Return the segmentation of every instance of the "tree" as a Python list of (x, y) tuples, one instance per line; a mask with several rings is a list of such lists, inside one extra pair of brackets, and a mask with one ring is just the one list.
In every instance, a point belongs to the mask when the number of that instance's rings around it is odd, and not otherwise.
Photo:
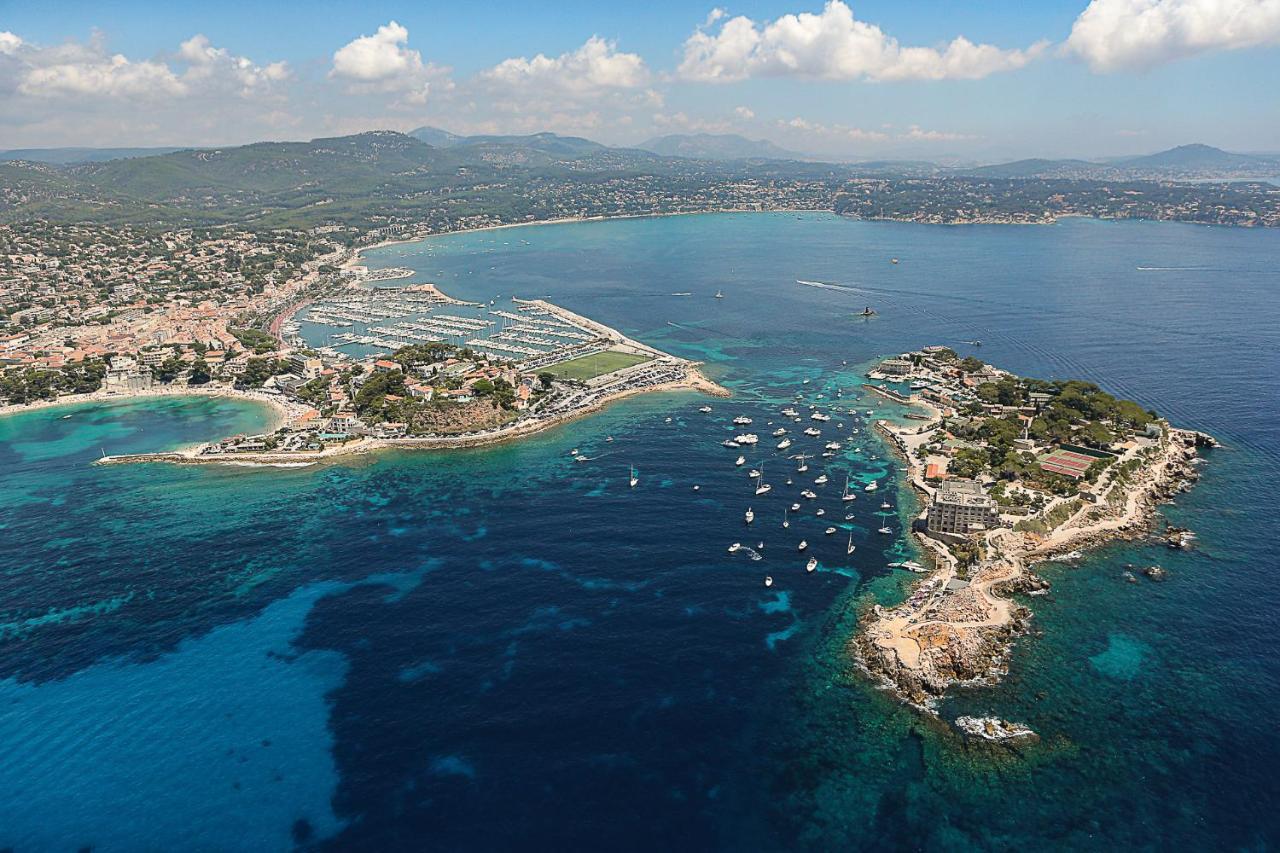
[(1091, 421), (1082, 427), (1078, 434), (1079, 440), (1087, 446), (1095, 448), (1104, 448), (1111, 445), (1115, 437), (1107, 428), (1097, 421)]
[(211, 372), (208, 364), (202, 358), (198, 358), (193, 364), (191, 368), (188, 380), (188, 384), (195, 385), (200, 385), (208, 383), (211, 378)]
[(247, 360), (245, 369), (238, 380), (237, 386), (255, 388), (262, 386), (267, 379), (279, 372), (279, 362), (273, 358), (254, 357)]
[(156, 379), (164, 383), (170, 383), (183, 371), (183, 363), (174, 355), (170, 355), (165, 361), (152, 369), (153, 374)]
[(540, 372), (537, 377), (541, 385), (544, 390), (551, 388), (555, 379), (555, 374), (548, 372)]

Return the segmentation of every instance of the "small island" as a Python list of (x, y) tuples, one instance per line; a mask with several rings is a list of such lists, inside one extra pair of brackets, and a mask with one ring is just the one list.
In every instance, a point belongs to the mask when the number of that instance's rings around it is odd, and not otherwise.
[[(997, 679), (1003, 674), (1013, 639), (1027, 627), (1031, 611), (1009, 597), (1012, 593), (1045, 594), (1049, 585), (1030, 570), (1034, 564), (1121, 537), (1139, 536), (1149, 529), (1158, 503), (1194, 482), (1199, 448), (1216, 444), (1209, 435), (1173, 427), (1135, 402), (1118, 399), (1086, 381), (1041, 381), (1020, 377), (938, 345), (883, 361), (867, 375), (880, 383), (866, 389), (924, 412), (907, 414), (907, 423), (877, 422), (877, 428), (907, 461), (908, 478), (926, 509), (913, 525), (916, 539), (934, 566), (909, 565), (923, 575), (905, 602), (893, 608), (874, 605), (851, 644), (858, 664), (906, 701), (926, 710), (953, 684)], [(883, 382), (908, 383), (908, 395)]]

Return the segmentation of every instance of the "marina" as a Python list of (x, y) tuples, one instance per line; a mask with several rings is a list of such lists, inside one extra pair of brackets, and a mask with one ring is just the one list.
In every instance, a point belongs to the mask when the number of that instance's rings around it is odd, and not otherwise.
[(462, 346), (482, 355), (512, 362), (518, 369), (533, 370), (601, 352), (615, 343), (594, 324), (576, 321), (572, 315), (536, 303), (522, 303), (513, 296), (510, 311), (490, 303), (468, 302), (447, 297), (431, 285), (355, 287), (337, 296), (313, 302), (281, 328), (283, 334), (299, 343), (357, 360), (377, 351), (392, 352), (406, 346), (440, 343)]

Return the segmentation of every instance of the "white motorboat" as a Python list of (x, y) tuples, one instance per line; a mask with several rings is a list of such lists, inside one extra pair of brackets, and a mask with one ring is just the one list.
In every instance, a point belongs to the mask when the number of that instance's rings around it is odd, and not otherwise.
[(797, 502), (792, 504), (789, 511), (798, 511), (801, 509), (801, 505)]
[(842, 450), (842, 444), (837, 441), (832, 441), (825, 444), (825, 449), (835, 451)]
[(787, 408), (782, 410), (781, 414), (785, 416), (790, 418), (794, 418), (798, 416), (798, 412), (792, 407)]
[(778, 450), (784, 450), (788, 448), (793, 444), (790, 438), (785, 438), (780, 442), (776, 446)]
[(817, 495), (812, 490), (806, 489), (801, 492), (802, 497), (809, 499), (816, 499)]
[(816, 512), (816, 516), (820, 517), (825, 516), (826, 512), (825, 508), (819, 508)]
[(888, 510), (892, 508), (891, 504), (888, 501), (882, 502), (880, 509), (884, 510)]
[(747, 524), (753, 523), (755, 516), (753, 510), (749, 507), (744, 514), (744, 519)]
[(712, 407), (708, 405), (703, 406), (698, 409), (702, 413), (708, 413), (712, 412)]
[(834, 527), (828, 527), (824, 530), (825, 535), (831, 535), (835, 533), (837, 529)]
[(814, 480), (815, 484), (820, 485), (825, 485), (828, 481), (828, 477), (824, 472)]
[(816, 558), (811, 556), (809, 560), (806, 565), (806, 571), (811, 573), (817, 568), (818, 562)]
[(737, 448), (741, 446), (738, 443), (732, 439), (727, 439), (721, 442), (722, 446), (730, 448)]
[(735, 466), (742, 466), (745, 462), (745, 457), (741, 455), (735, 460)]
[(864, 492), (875, 492), (878, 488), (878, 484), (876, 481), (872, 481), (864, 487)]
[(771, 576), (765, 576), (764, 583), (765, 587), (771, 587), (773, 584), (773, 580)]
[(748, 478), (757, 478), (761, 476), (761, 471), (753, 468), (748, 473)]
[(772, 435), (775, 437), (780, 437), (785, 435), (787, 431), (784, 427), (779, 427), (773, 431)]
[(798, 550), (803, 551), (807, 549), (808, 545), (807, 541), (801, 540), (798, 546)]
[(822, 422), (826, 422), (831, 420), (831, 417), (829, 415), (819, 412), (814, 412), (811, 416), (811, 420)]
[(821, 431), (815, 428), (810, 427), (804, 430), (804, 434), (812, 437), (816, 437), (821, 435)]
[(735, 542), (728, 546), (728, 553), (737, 553), (742, 547), (740, 543)]
[(891, 527), (887, 526), (884, 526), (878, 529), (879, 534), (890, 534), (893, 532)]
[(759, 440), (757, 435), (752, 433), (748, 433), (739, 436), (735, 436), (734, 440), (738, 442), (739, 444), (752, 445), (756, 444)]
[(749, 425), (752, 423), (752, 419), (750, 417), (742, 416), (738, 416), (733, 419), (732, 423), (736, 425)]

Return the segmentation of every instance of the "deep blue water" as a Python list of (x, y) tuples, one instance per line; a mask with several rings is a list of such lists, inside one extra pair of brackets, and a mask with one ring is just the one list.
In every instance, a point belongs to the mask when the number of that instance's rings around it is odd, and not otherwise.
[[(701, 216), (523, 228), (455, 236), (373, 252), (372, 265), (409, 265), (459, 298), (546, 297), (678, 354), (699, 359), (737, 395), (703, 416), (695, 394), (649, 395), (517, 445), (437, 454), (389, 454), (306, 470), (89, 466), (99, 453), (169, 447), (246, 429), (262, 415), (250, 406), (203, 399), (47, 410), (0, 419), (0, 843), (20, 849), (511, 849), (776, 849), (1255, 848), (1280, 844), (1275, 770), (1280, 754), (1269, 711), (1280, 698), (1276, 583), (1280, 233), (1177, 225), (1073, 220), (1049, 227), (935, 227), (773, 214)], [(853, 672), (845, 648), (861, 606), (898, 597), (909, 577), (886, 566), (908, 551), (900, 536), (879, 536), (878, 502), (861, 496), (847, 529), (837, 496), (846, 472), (859, 483), (896, 476), (896, 465), (861, 431), (829, 467), (828, 520), (806, 513), (781, 530), (788, 463), (761, 449), (775, 492), (759, 498), (720, 442), (741, 412), (763, 436), (791, 394), (857, 389), (859, 365), (881, 354), (981, 338), (980, 357), (1026, 375), (1087, 378), (1223, 439), (1197, 488), (1166, 511), (1201, 534), (1198, 550), (1175, 554), (1149, 541), (1115, 545), (1076, 563), (1043, 567), (1054, 593), (1033, 601), (1035, 635), (1020, 639), (1005, 683), (955, 693), (940, 714), (994, 713), (1033, 725), (1044, 741), (1017, 754), (968, 749), (943, 726), (896, 705)], [(1126, 585), (1119, 575), (1124, 563), (1165, 565), (1169, 581)], [(763, 562), (726, 555), (727, 543), (766, 541)], [(807, 576), (794, 544), (803, 535), (823, 567)], [(796, 278), (843, 284), (857, 293), (799, 287)], [(869, 303), (881, 313), (870, 322), (851, 316)], [(759, 517), (749, 533), (741, 520), (748, 504)], [(888, 520), (900, 531), (910, 497)], [(860, 547), (845, 559), (846, 528)]]

